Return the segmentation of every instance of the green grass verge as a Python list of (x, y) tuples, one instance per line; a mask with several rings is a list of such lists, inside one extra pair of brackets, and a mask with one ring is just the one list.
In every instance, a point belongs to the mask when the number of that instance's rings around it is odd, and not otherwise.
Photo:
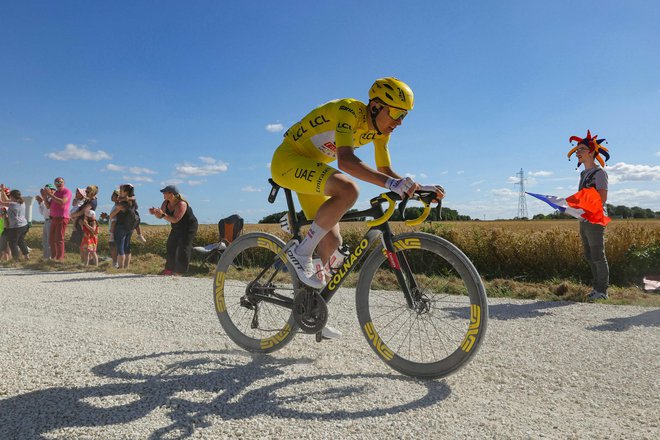
[[(508, 279), (492, 279), (484, 282), (489, 297), (503, 297), (523, 299), (534, 299), (548, 301), (568, 301), (583, 302), (590, 287), (575, 281), (558, 279), (539, 282), (527, 282)], [(38, 258), (20, 262), (8, 261), (0, 262), (0, 267), (10, 267), (44, 271), (102, 272), (111, 274), (128, 273), (150, 275), (157, 275), (163, 270), (164, 260), (161, 256), (154, 254), (142, 254), (133, 259), (129, 269), (120, 270), (113, 267), (109, 259), (103, 260), (96, 266), (86, 266), (80, 262), (79, 256), (74, 254), (67, 254), (65, 260), (60, 262)], [(609, 304), (634, 305), (653, 307), (660, 307), (660, 294), (646, 293), (638, 287), (634, 286), (611, 286), (608, 292), (610, 299), (598, 302)], [(192, 262), (188, 276), (212, 278), (214, 267), (210, 265), (204, 265), (197, 261)], [(344, 283), (342, 287), (354, 288), (357, 281), (357, 274), (351, 274)], [(238, 273), (247, 278), (255, 275), (256, 271), (246, 270)]]

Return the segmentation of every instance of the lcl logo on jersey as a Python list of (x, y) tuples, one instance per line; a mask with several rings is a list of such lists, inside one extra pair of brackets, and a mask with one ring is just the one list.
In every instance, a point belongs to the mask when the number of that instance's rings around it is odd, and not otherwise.
[(352, 126), (349, 124), (344, 122), (340, 122), (337, 124), (337, 128), (338, 130), (340, 129), (345, 130), (352, 131)]
[(326, 119), (324, 115), (321, 115), (316, 117), (312, 120), (311, 118), (309, 121), (311, 127), (313, 128), (328, 122), (331, 122), (327, 119)]

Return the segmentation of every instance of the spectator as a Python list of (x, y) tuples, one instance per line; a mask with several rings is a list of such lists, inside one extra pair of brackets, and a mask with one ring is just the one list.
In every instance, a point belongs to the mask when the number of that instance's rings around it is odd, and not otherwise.
[(59, 261), (63, 261), (65, 256), (65, 238), (66, 227), (70, 219), (70, 208), (72, 200), (72, 194), (70, 190), (65, 187), (65, 182), (63, 178), (57, 177), (54, 182), (57, 191), (52, 194), (48, 194), (42, 189), (41, 195), (47, 203), (50, 209), (51, 219), (51, 227), (49, 235), (51, 255), (51, 259)]
[(158, 218), (168, 221), (171, 225), (171, 230), (166, 244), (167, 254), (165, 269), (162, 273), (164, 275), (181, 275), (188, 272), (192, 249), (192, 243), (198, 228), (198, 222), (191, 208), (188, 203), (180, 194), (178, 188), (174, 185), (169, 185), (161, 190), (164, 200), (160, 208), (150, 208), (149, 212)]
[[(114, 229), (116, 222), (116, 217), (110, 218), (109, 214), (105, 213), (101, 213), (100, 218), (108, 221), (108, 225), (109, 233), (108, 242), (110, 254), (112, 261), (112, 265), (117, 268), (117, 251), (116, 244), (114, 238)], [(113, 190), (111, 196), (111, 200), (114, 204), (111, 213), (118, 205), (119, 190)]]
[(134, 197), (132, 186), (123, 184), (120, 188), (120, 193), (118, 198), (119, 202), (109, 215), (110, 219), (116, 218), (116, 222), (114, 228), (114, 238), (117, 251), (117, 262), (116, 267), (120, 269), (129, 267), (131, 256), (131, 237), (137, 221), (137, 216), (135, 213), (135, 202), (129, 198)]
[(81, 258), (87, 266), (90, 264), (90, 260), (93, 260), (95, 266), (98, 266), (98, 258), (97, 251), (99, 227), (96, 218), (95, 212), (92, 210), (88, 210), (82, 220), (82, 225), (84, 234), (80, 246)]
[(25, 258), (25, 260), (29, 260), (29, 250), (25, 242), (25, 237), (29, 228), (27, 220), (25, 216), (26, 206), (24, 202), (20, 191), (16, 189), (10, 191), (8, 199), (4, 189), (4, 185), (0, 185), (0, 206), (7, 207), (7, 212), (6, 239), (14, 260), (18, 261), (20, 256), (19, 249)]
[[(43, 197), (37, 194), (36, 199), (39, 206), (39, 210), (42, 215), (44, 219), (44, 222), (42, 230), (42, 244), (43, 252), (42, 254), (44, 259), (50, 259), (50, 252), (49, 235), (51, 222), (50, 213), (50, 209), (47, 205)], [(55, 186), (52, 184), (48, 184), (44, 186), (42, 191), (46, 191), (49, 195), (55, 192)]]
[(119, 196), (119, 201), (130, 201), (134, 203), (135, 214), (137, 218), (135, 230), (137, 234), (137, 238), (141, 243), (146, 243), (146, 239), (142, 234), (140, 225), (141, 221), (140, 216), (138, 210), (138, 206), (133, 185), (128, 183), (120, 186), (120, 189), (124, 189), (126, 196)]
[[(609, 282), (609, 269), (605, 251), (604, 242), (605, 226), (594, 224), (585, 220), (580, 222), (580, 236), (583, 244), (584, 254), (591, 268), (593, 289), (586, 298), (590, 301), (608, 298), (607, 290)], [(585, 169), (580, 173), (579, 190), (587, 188), (595, 188), (600, 195), (605, 215), (607, 215), (606, 204), (608, 193), (608, 177), (606, 172), (595, 163), (597, 159), (603, 163), (599, 156), (602, 147), (601, 143), (605, 139), (597, 139), (588, 132), (584, 139), (576, 137), (570, 139), (579, 141), (575, 149), (578, 160), (578, 165), (583, 164)], [(605, 156), (609, 159), (609, 153)]]
[[(7, 241), (6, 230), (5, 226), (7, 223), (7, 208), (3, 206), (0, 206), (0, 261), (9, 261), (10, 257), (10, 253)], [(6, 194), (8, 198), (8, 190), (5, 194)]]
[[(74, 230), (70, 239), (70, 240), (76, 247), (80, 246), (84, 233), (82, 223), (88, 212), (96, 210), (98, 203), (97, 197), (98, 191), (98, 187), (94, 185), (90, 185), (84, 189), (78, 188), (76, 192), (77, 196), (80, 193), (83, 197), (81, 202), (75, 212), (72, 207), (71, 216), (72, 221), (74, 224)], [(84, 262), (87, 260), (81, 260)]]

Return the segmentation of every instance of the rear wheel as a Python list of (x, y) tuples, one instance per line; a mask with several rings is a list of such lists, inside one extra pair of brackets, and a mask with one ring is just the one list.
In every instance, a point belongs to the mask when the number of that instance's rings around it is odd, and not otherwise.
[(216, 267), (214, 279), (214, 299), (217, 315), (224, 330), (231, 340), (244, 349), (253, 352), (269, 353), (278, 350), (292, 340), (297, 330), (297, 326), (289, 308), (262, 300), (263, 295), (293, 305), (294, 289), (299, 282), (295, 276), (295, 271), (289, 267), (285, 255), (281, 259), (276, 257), (285, 245), (280, 239), (270, 234), (256, 232), (240, 236), (225, 250)]
[[(426, 233), (410, 233), (394, 237), (395, 254), (404, 274), (401, 280), (387, 257), (382, 245), (369, 256), (361, 270), (357, 289), (356, 304), (358, 317), (362, 331), (372, 348), (382, 360), (395, 370), (410, 376), (432, 378), (447, 376), (464, 366), (476, 353), (485, 335), (488, 313), (486, 293), (478, 273), (471, 262), (456, 246), (441, 238)], [(406, 298), (401, 282), (407, 285), (412, 297), (411, 304)]]

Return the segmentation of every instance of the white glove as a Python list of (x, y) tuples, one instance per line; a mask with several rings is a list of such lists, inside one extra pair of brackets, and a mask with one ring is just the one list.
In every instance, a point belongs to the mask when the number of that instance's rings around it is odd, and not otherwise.
[(410, 177), (405, 177), (407, 178), (397, 179), (389, 178), (386, 183), (388, 189), (395, 192), (403, 198), (409, 190), (416, 184)]
[(421, 191), (435, 192), (437, 195), (438, 199), (442, 199), (444, 197), (445, 193), (445, 192), (444, 188), (440, 185), (421, 185), (420, 188)]

